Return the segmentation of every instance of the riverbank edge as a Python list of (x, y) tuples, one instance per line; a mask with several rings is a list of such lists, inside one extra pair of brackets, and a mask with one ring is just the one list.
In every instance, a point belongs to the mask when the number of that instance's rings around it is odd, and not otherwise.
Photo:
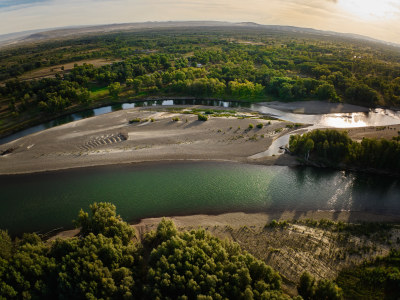
[[(183, 230), (201, 228), (207, 230), (217, 227), (231, 227), (237, 229), (246, 226), (252, 228), (263, 228), (274, 220), (279, 221), (287, 221), (291, 222), (311, 219), (316, 221), (323, 220), (339, 221), (350, 224), (363, 223), (390, 223), (396, 225), (400, 225), (400, 215), (395, 215), (379, 214), (370, 212), (352, 211), (342, 211), (311, 210), (307, 211), (282, 211), (260, 212), (230, 212), (215, 214), (172, 215), (174, 216), (152, 217), (144, 218), (137, 221), (128, 222), (132, 228), (136, 230), (138, 240), (140, 239), (147, 233), (156, 228), (163, 218), (171, 219), (179, 229)], [(52, 241), (58, 238), (66, 239), (74, 237), (79, 235), (80, 228), (70, 229), (63, 229), (59, 228), (48, 232), (42, 235), (45, 240)]]
[(212, 162), (221, 163), (248, 164), (257, 165), (272, 166), (274, 165), (292, 167), (301, 166), (301, 164), (297, 162), (289, 155), (284, 154), (277, 156), (272, 156), (266, 157), (261, 160), (251, 160), (246, 158), (240, 159), (219, 159), (215, 158), (205, 159), (204, 158), (198, 159), (194, 158), (186, 159), (175, 159), (139, 160), (133, 160), (121, 162), (115, 162), (107, 163), (103, 161), (102, 163), (95, 163), (79, 166), (58, 168), (41, 170), (6, 173), (0, 173), (0, 178), (6, 176), (31, 175), (35, 174), (52, 173), (63, 171), (69, 171), (87, 169), (106, 167), (121, 167), (131, 165), (140, 165), (145, 166), (161, 164), (180, 163), (188, 163), (192, 162), (199, 163), (208, 163)]

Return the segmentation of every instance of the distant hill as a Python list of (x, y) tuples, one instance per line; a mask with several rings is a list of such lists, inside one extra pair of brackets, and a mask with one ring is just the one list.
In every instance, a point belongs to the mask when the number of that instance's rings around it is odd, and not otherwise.
[(88, 26), (72, 27), (36, 30), (0, 35), (0, 46), (13, 45), (21, 43), (43, 41), (47, 39), (70, 38), (90, 34), (96, 34), (123, 31), (141, 30), (146, 29), (192, 27), (222, 27), (253, 28), (264, 29), (267, 31), (274, 31), (291, 32), (306, 33), (316, 35), (338, 37), (362, 40), (400, 47), (400, 44), (393, 43), (382, 41), (369, 37), (361, 35), (349, 33), (341, 33), (330, 31), (325, 31), (308, 28), (304, 28), (292, 26), (266, 25), (259, 24), (252, 22), (243, 22), (237, 23), (213, 21), (172, 21), (168, 22), (153, 22), (131, 23)]

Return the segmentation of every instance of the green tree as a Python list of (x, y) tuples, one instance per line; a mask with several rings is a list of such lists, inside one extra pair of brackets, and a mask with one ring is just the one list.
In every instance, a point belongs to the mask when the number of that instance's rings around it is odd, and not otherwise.
[(302, 296), (304, 300), (309, 300), (313, 299), (314, 293), (314, 289), (315, 279), (307, 272), (305, 272), (301, 275), (299, 284), (297, 288), (299, 295), (301, 295)]
[(139, 93), (143, 83), (141, 82), (143, 81), (138, 78), (135, 78), (132, 83), (132, 87), (133, 87), (136, 93)]
[(111, 83), (108, 87), (108, 89), (109, 93), (112, 97), (117, 98), (122, 89), (121, 90), (121, 86), (119, 82), (113, 82), (115, 83)]
[(90, 232), (96, 235), (101, 234), (107, 237), (116, 237), (120, 238), (125, 245), (130, 241), (135, 234), (134, 229), (125, 222), (124, 222), (120, 216), (116, 214), (116, 209), (115, 205), (108, 203), (95, 203), (90, 206), (90, 214), (85, 212), (81, 209), (78, 215), (78, 218), (75, 222), (76, 226), (81, 228), (80, 233), (83, 236), (87, 236)]
[(337, 95), (335, 88), (332, 84), (331, 84), (326, 83), (319, 86), (316, 91), (316, 94), (320, 100), (328, 100), (332, 102), (338, 102), (340, 99)]

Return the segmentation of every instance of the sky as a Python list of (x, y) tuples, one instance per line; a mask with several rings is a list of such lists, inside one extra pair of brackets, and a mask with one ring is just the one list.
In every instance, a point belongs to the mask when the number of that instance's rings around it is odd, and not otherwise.
[(67, 0), (0, 0), (0, 34), (4, 34), (28, 30), (72, 26), (155, 21), (196, 21), (203, 20), (239, 22), (253, 22), (269, 25), (288, 25), (340, 32), (361, 34), (389, 42), (400, 43), (400, 0), (210, 0)]

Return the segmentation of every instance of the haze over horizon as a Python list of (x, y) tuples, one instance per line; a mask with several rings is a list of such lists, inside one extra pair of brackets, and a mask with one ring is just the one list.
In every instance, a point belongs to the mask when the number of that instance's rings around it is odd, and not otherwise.
[(269, 25), (287, 25), (363, 35), (389, 42), (400, 43), (400, 3), (394, 0), (321, 0), (269, 0), (268, 2), (260, 0), (249, 0), (244, 3), (238, 0), (216, 0), (212, 2), (204, 0), (71, 0), (67, 1), (55, 0), (0, 0), (0, 34), (4, 34), (30, 30), (60, 27), (155, 21), (188, 21), (192, 20), (201, 21), (213, 20), (235, 22), (253, 22)]

